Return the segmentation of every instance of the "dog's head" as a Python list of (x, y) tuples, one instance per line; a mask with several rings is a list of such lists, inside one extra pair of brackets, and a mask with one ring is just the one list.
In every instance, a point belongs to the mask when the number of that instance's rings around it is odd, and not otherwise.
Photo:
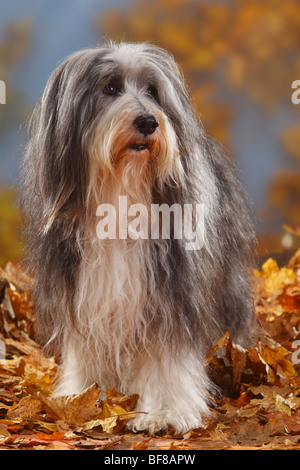
[(148, 44), (110, 43), (96, 48), (78, 51), (63, 61), (51, 75), (43, 95), (34, 112), (30, 150), (39, 177), (37, 183), (45, 205), (45, 217), (48, 226), (60, 210), (74, 218), (78, 212), (93, 206), (99, 202), (99, 194), (103, 191), (117, 187), (126, 194), (150, 191), (154, 183), (160, 190), (167, 181), (179, 182), (185, 169), (184, 158), (193, 151), (191, 144), (198, 124), (181, 74), (172, 56), (163, 49)]

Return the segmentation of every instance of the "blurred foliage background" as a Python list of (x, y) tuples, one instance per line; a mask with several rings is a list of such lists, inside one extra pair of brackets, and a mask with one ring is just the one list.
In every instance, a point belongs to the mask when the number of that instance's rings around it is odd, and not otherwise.
[[(131, 41), (148, 41), (166, 48), (172, 53), (184, 72), (194, 103), (207, 131), (231, 151), (243, 173), (243, 181), (253, 201), (256, 213), (260, 255), (279, 254), (296, 249), (300, 244), (300, 107), (291, 103), (291, 83), (300, 77), (300, 0), (141, 0), (108, 1), (104, 0), (78, 0), (74, 2), (67, 0), (40, 0), (37, 15), (33, 1), (28, 1), (28, 9), (0, 20), (0, 78), (9, 84), (6, 105), (0, 105), (0, 159), (5, 163), (0, 168), (2, 175), (0, 198), (0, 266), (8, 260), (17, 261), (22, 251), (21, 234), (21, 219), (16, 205), (17, 195), (17, 152), (10, 154), (8, 145), (2, 145), (1, 137), (10, 132), (11, 140), (16, 140), (21, 150), (26, 140), (25, 132), (19, 130), (27, 119), (35, 101), (43, 91), (49, 73), (65, 55), (80, 47), (86, 47), (106, 38)], [(27, 82), (33, 84), (25, 97), (20, 84), (23, 71)], [(15, 160), (12, 178), (4, 170), (11, 159)], [(32, 71), (33, 57), (38, 51), (43, 56)], [(37, 74), (39, 67), (44, 73)], [(10, 24), (8, 18), (15, 18)], [(17, 5), (19, 0), (11, 0)]]
[[(13, 84), (13, 77), (16, 72), (21, 61), (26, 57), (31, 45), (31, 20), (25, 19), (6, 26), (4, 33), (0, 37), (0, 76), (6, 85), (6, 105), (0, 105), (0, 142), (4, 133), (15, 125), (27, 119), (29, 115), (29, 110), (22, 93), (17, 87), (11, 86), (7, 86), (7, 84)], [(22, 225), (21, 218), (18, 207), (18, 193), (17, 184), (7, 187), (3, 175), (0, 174), (0, 266), (4, 266), (8, 261), (19, 262), (22, 252)], [(12, 158), (12, 156), (4, 155), (1, 151), (0, 156), (2, 160)]]

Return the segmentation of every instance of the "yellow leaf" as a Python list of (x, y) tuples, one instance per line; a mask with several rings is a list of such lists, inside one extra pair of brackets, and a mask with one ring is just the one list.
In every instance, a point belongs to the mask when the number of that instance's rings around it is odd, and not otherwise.
[(285, 399), (281, 396), (277, 394), (276, 393), (275, 404), (275, 410), (280, 411), (287, 414), (289, 416), (291, 416), (291, 409), (289, 405)]
[(268, 276), (265, 282), (264, 288), (267, 293), (272, 293), (281, 289), (287, 285), (292, 283), (294, 282), (296, 278), (296, 274), (295, 273), (292, 269), (286, 268), (281, 268), (278, 272), (274, 272)]
[(118, 416), (112, 416), (114, 417), (109, 417), (99, 421), (102, 427), (104, 432), (110, 433), (110, 434), (114, 432), (117, 425), (118, 420)]
[(288, 360), (284, 357), (289, 353), (285, 348), (281, 346), (277, 348), (273, 349), (266, 345), (265, 345), (260, 348), (260, 355), (264, 362), (273, 368), (274, 370), (280, 374), (281, 370), (286, 377), (292, 377), (296, 375), (296, 372), (293, 364)]
[(123, 415), (127, 414), (127, 412), (124, 408), (119, 405), (111, 405), (105, 402), (103, 404), (103, 418), (111, 417), (114, 416), (119, 415)]
[(278, 267), (277, 263), (274, 259), (270, 258), (263, 264), (262, 269), (263, 275), (268, 276), (272, 273), (273, 273), (278, 271)]
[(277, 263), (274, 259), (270, 258), (263, 264), (261, 273), (256, 270), (254, 274), (265, 279), (264, 285), (264, 289), (266, 293), (271, 294), (281, 289), (287, 285), (293, 283), (296, 279), (296, 275), (293, 269), (283, 267), (279, 269)]

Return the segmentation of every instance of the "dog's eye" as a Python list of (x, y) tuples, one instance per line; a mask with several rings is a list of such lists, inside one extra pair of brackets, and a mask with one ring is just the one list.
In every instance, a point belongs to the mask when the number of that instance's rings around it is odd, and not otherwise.
[(119, 92), (119, 90), (116, 85), (110, 83), (104, 86), (103, 92), (108, 95), (117, 95)]
[(147, 94), (151, 96), (155, 101), (158, 101), (158, 92), (156, 87), (154, 86), (149, 86), (147, 90)]

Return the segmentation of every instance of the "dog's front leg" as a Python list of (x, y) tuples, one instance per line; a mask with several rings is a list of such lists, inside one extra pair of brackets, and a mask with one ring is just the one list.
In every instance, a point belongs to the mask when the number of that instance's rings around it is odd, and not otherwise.
[(172, 429), (177, 433), (182, 433), (194, 428), (198, 428), (209, 414), (208, 401), (208, 392), (211, 387), (201, 359), (196, 352), (182, 352), (175, 356), (165, 351), (159, 356), (150, 356), (145, 360), (140, 362), (136, 375), (131, 384), (131, 391), (139, 394), (140, 398), (136, 410), (138, 412), (137, 417), (128, 423), (128, 428), (136, 432), (141, 431), (146, 431), (150, 433)]
[(97, 381), (97, 377), (95, 377), (95, 370), (98, 371), (97, 364), (93, 358), (94, 357), (92, 352), (82, 340), (82, 337), (69, 337), (66, 335), (62, 357), (60, 371), (54, 393), (55, 396), (78, 394)]

